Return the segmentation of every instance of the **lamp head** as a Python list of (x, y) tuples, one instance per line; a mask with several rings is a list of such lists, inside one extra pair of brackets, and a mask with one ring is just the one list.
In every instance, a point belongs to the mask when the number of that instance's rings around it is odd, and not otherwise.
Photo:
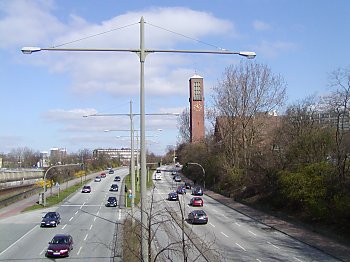
[(41, 49), (40, 47), (23, 47), (21, 50), (23, 54), (30, 54), (34, 52), (38, 52), (42, 50)]

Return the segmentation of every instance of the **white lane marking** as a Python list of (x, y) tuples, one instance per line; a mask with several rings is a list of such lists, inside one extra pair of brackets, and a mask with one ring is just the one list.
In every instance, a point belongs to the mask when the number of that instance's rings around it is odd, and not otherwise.
[(62, 228), (63, 231), (67, 225), (66, 223)]
[(84, 202), (80, 207), (81, 210), (82, 208), (85, 204), (87, 202)]
[(215, 209), (211, 209), (215, 212), (219, 212)]
[(248, 232), (255, 236), (257, 236), (255, 233), (249, 230), (248, 231)]
[(236, 222), (235, 222), (236, 225), (240, 227), (242, 226), (238, 223)]
[(97, 217), (94, 217), (94, 221), (96, 221)]
[(75, 217), (71, 217), (69, 220), (69, 223), (73, 218)]
[(99, 210), (96, 215), (98, 216), (99, 214)]
[(78, 256), (80, 254), (82, 247), (83, 246), (81, 246), (78, 251), (77, 254)]
[(260, 262), (262, 261), (259, 259), (255, 259)]
[(121, 209), (119, 209), (119, 213), (118, 220), (121, 220)]
[(222, 233), (225, 237), (229, 238), (228, 237), (225, 233), (221, 232), (221, 235)]
[(79, 211), (77, 210), (75, 213), (75, 215), (77, 215)]
[(234, 243), (243, 250), (246, 251), (246, 249), (239, 244), (238, 243)]
[(91, 230), (93, 226), (94, 225), (90, 225), (89, 231), (90, 230)]
[(215, 228), (215, 225), (209, 222), (210, 225)]
[(86, 240), (88, 236), (88, 235), (87, 233), (84, 239), (85, 242)]
[(80, 207), (81, 210), (82, 206), (90, 207), (94, 207), (99, 206), (101, 205), (93, 205), (79, 204), (64, 204), (60, 206), (69, 207)]
[(0, 256), (8, 250), (15, 245), (22, 239), (33, 231), (37, 226), (37, 225), (35, 226), (29, 231), (25, 234), (12, 244), (3, 251), (0, 253)]
[(281, 249), (279, 247), (275, 245), (270, 242), (266, 242), (271, 245), (277, 249)]
[(302, 262), (302, 260), (301, 260), (296, 257), (293, 258), (296, 260)]
[(40, 252), (40, 256), (41, 255), (46, 251), (46, 247)]

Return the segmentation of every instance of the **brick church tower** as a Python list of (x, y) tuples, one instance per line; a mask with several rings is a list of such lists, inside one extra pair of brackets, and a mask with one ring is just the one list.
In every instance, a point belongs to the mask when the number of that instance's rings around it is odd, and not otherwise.
[(189, 79), (190, 99), (189, 97), (190, 107), (190, 142), (193, 143), (199, 142), (205, 138), (204, 115), (204, 106), (203, 77), (198, 75), (194, 75)]

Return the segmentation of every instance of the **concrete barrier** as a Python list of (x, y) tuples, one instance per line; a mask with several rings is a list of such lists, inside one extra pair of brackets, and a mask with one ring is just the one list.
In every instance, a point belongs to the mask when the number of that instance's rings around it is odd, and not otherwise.
[(7, 169), (5, 170), (0, 170), (0, 183), (2, 183), (14, 181), (22, 181), (42, 178), (44, 175), (44, 170), (40, 169), (15, 169), (9, 170), (11, 169)]

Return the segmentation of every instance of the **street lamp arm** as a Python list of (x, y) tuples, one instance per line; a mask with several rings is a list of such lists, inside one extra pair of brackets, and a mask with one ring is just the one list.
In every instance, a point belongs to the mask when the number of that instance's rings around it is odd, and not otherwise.
[[(87, 52), (85, 51), (96, 52), (131, 52), (139, 54), (142, 51), (139, 49), (131, 49), (109, 48), (57, 48), (53, 47), (51, 48), (29, 47), (23, 47), (21, 50), (23, 54), (30, 54), (34, 52), (45, 51), (82, 51)], [(230, 55), (235, 54), (243, 56), (249, 59), (255, 58), (256, 54), (255, 52), (245, 51), (235, 52), (237, 51), (215, 50), (171, 50), (153, 49), (155, 50), (149, 49), (144, 49), (144, 54), (153, 53), (181, 53), (204, 54), (228, 54)]]

